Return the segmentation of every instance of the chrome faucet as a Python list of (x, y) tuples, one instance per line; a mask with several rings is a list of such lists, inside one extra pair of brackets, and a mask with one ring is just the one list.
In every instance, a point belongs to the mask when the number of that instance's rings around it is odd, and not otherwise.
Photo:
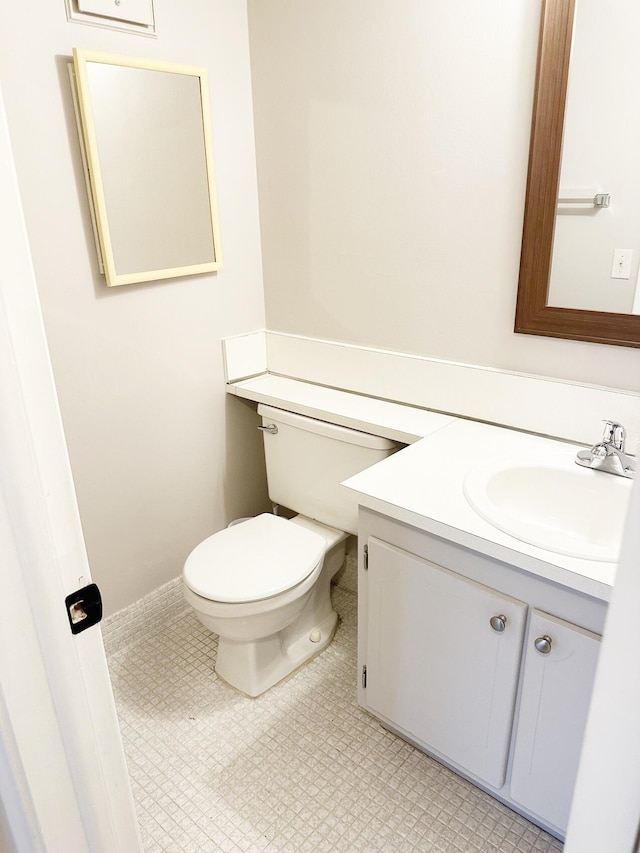
[(622, 425), (612, 421), (606, 421), (602, 440), (588, 450), (579, 451), (575, 460), (578, 465), (629, 478), (633, 478), (635, 474), (635, 462), (625, 451), (626, 432)]

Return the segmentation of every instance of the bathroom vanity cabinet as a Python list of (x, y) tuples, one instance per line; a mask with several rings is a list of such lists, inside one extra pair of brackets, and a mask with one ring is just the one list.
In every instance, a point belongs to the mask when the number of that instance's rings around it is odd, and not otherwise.
[(391, 729), (559, 837), (565, 834), (606, 609), (605, 603), (361, 507), (359, 531), (359, 628), (360, 704)]

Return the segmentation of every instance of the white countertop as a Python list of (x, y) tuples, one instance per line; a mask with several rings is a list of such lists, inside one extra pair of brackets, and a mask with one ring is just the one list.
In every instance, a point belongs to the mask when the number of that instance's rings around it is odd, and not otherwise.
[(523, 542), (499, 530), (477, 514), (464, 497), (463, 484), (468, 470), (486, 460), (511, 455), (526, 457), (542, 454), (547, 450), (566, 452), (568, 460), (573, 460), (579, 446), (467, 420), (456, 420), (437, 432), (352, 477), (343, 484), (357, 493), (361, 505), (460, 545), (602, 600), (609, 601), (617, 564), (582, 559), (555, 553)]
[(463, 482), (468, 471), (479, 462), (503, 455), (544, 453), (546, 448), (560, 449), (573, 459), (579, 446), (498, 427), (270, 374), (263, 375), (227, 385), (228, 393), (386, 437), (411, 445), (346, 481), (344, 485), (356, 493), (361, 505), (465, 547), (604, 601), (609, 601), (617, 564), (586, 560), (554, 553), (523, 542), (499, 530), (479, 516), (468, 503), (463, 492)]

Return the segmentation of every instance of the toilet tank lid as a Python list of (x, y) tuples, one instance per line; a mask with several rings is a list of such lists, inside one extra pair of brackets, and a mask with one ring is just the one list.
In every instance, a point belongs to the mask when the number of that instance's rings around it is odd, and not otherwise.
[(237, 603), (261, 600), (281, 593), (302, 582), (316, 567), (324, 555), (326, 548), (324, 536), (271, 514), (265, 513), (240, 524), (227, 528), (207, 538), (194, 549), (186, 560), (183, 573), (184, 581), (193, 592), (212, 601)]
[(360, 446), (378, 450), (389, 451), (398, 447), (397, 443), (384, 437), (340, 425), (324, 420), (295, 413), (263, 404), (259, 404), (257, 411), (265, 421), (284, 424), (342, 441)]

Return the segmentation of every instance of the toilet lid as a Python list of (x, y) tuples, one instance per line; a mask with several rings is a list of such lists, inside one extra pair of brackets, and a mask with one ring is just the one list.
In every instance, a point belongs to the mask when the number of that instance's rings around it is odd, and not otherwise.
[(249, 520), (225, 529), (207, 538), (194, 549), (187, 559), (184, 568), (184, 582), (196, 594), (213, 601), (237, 603), (261, 600), (282, 593), (304, 580), (318, 564), (326, 549), (326, 540), (319, 534), (271, 514), (263, 514)]

